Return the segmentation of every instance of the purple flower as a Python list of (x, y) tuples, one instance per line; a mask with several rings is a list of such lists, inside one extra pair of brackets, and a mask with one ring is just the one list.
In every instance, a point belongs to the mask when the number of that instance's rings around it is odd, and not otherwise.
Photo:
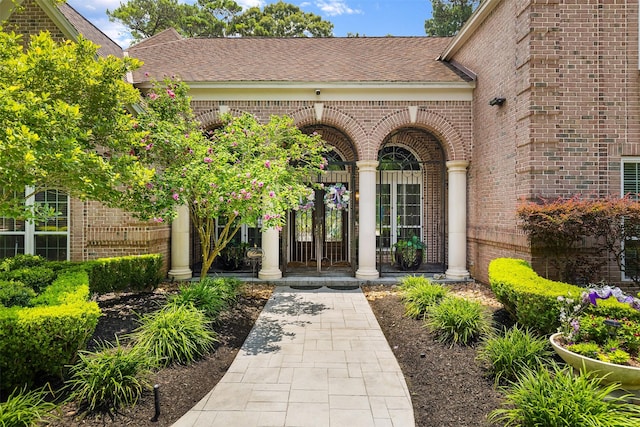
[(268, 160), (266, 160), (264, 164), (266, 168), (268, 168), (269, 169), (271, 165), (270, 161)]
[(176, 201), (180, 200), (179, 199), (179, 195), (177, 193), (173, 193), (172, 198)]
[(209, 157), (205, 157), (204, 160), (204, 162), (208, 164), (208, 163), (212, 163), (213, 161), (213, 159)]
[(167, 89), (167, 93), (169, 97), (173, 99), (176, 95), (175, 94), (171, 89)]
[(273, 191), (269, 191), (269, 197), (273, 198), (274, 196), (275, 198), (275, 192)]

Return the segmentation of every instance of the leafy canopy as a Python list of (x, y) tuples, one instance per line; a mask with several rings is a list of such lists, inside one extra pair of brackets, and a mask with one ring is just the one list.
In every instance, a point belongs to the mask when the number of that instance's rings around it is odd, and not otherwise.
[(193, 4), (182, 3), (177, 0), (130, 0), (113, 10), (106, 10), (111, 21), (117, 21), (129, 28), (135, 41), (150, 37), (169, 28), (173, 28), (186, 37), (266, 36), (281, 37), (332, 37), (333, 24), (312, 13), (305, 13), (297, 6), (280, 1), (265, 6), (262, 10), (258, 7), (252, 7), (243, 12), (242, 7), (232, 0), (199, 0)]
[(455, 35), (462, 27), (471, 15), (480, 2), (479, 0), (431, 0), (432, 6), (432, 18), (425, 20), (425, 31), (428, 36), (435, 36), (446, 37)]
[(93, 199), (115, 204), (119, 197), (119, 187), (125, 183), (144, 184), (152, 178), (154, 171), (139, 161), (130, 153), (140, 145), (144, 132), (133, 127), (133, 117), (126, 108), (139, 100), (139, 93), (123, 80), (126, 74), (140, 65), (134, 58), (97, 57), (97, 46), (81, 38), (75, 43), (70, 41), (61, 44), (55, 43), (47, 32), (32, 36), (26, 50), (20, 43), (20, 36), (0, 31), (0, 180), (0, 217), (29, 218), (39, 214), (24, 204), (25, 187), (36, 193), (48, 188), (61, 189), (80, 199)]
[[(239, 116), (224, 115), (218, 129), (202, 132), (190, 108), (187, 85), (179, 81), (166, 80), (161, 83), (156, 83), (146, 97), (146, 115), (139, 120), (138, 127), (150, 132), (137, 156), (147, 162), (152, 162), (158, 166), (158, 172), (153, 183), (129, 186), (125, 194), (133, 210), (150, 212), (160, 216), (156, 220), (160, 221), (169, 216), (176, 203), (188, 206), (190, 217), (202, 245), (204, 274), (221, 251), (231, 240), (242, 225), (280, 228), (285, 223), (285, 215), (288, 210), (297, 208), (310, 192), (310, 182), (326, 168), (325, 147), (319, 135), (307, 135), (301, 132), (289, 117), (272, 116), (267, 123), (260, 123), (256, 117), (246, 113)], [(215, 218), (226, 224), (221, 232), (216, 233)], [(172, 126), (160, 129), (158, 123), (172, 122)]]

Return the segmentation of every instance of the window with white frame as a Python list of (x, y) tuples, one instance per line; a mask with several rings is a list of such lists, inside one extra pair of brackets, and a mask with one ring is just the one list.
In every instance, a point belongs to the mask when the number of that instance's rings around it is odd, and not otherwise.
[[(8, 218), (0, 218), (0, 258), (11, 257), (20, 254), (26, 254), (39, 255), (50, 260), (69, 260), (69, 198), (66, 193), (56, 190), (46, 190), (33, 194), (25, 199), (25, 205), (40, 205), (50, 207), (57, 214), (44, 221), (27, 221)], [(32, 193), (28, 190), (25, 194)]]
[[(622, 196), (627, 196), (640, 201), (640, 158), (624, 158), (622, 161), (622, 183), (621, 188)], [(640, 236), (634, 236), (625, 240), (622, 244), (624, 245), (624, 265), (623, 280), (631, 280), (632, 277), (638, 277), (640, 274)]]

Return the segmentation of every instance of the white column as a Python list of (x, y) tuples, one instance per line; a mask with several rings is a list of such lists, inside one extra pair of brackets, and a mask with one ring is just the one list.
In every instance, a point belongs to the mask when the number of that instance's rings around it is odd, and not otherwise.
[(273, 280), (282, 278), (282, 273), (279, 267), (279, 233), (277, 229), (273, 228), (270, 228), (262, 230), (262, 245), (263, 253), (261, 270), (257, 273), (259, 278), (265, 280)]
[(465, 279), (469, 277), (469, 273), (466, 267), (467, 248), (467, 169), (469, 162), (465, 160), (455, 160), (446, 162), (448, 173), (448, 268), (446, 272), (446, 277), (450, 279)]
[(189, 267), (190, 248), (189, 247), (189, 236), (190, 232), (189, 227), (189, 211), (187, 206), (184, 205), (177, 208), (177, 214), (171, 225), (171, 268), (168, 273), (169, 277), (176, 280), (187, 280), (192, 278), (192, 271)]
[(358, 269), (356, 272), (356, 278), (369, 280), (379, 278), (379, 273), (376, 269), (376, 169), (379, 162), (372, 160), (365, 160), (356, 162), (359, 174), (359, 201), (358, 236), (359, 246)]

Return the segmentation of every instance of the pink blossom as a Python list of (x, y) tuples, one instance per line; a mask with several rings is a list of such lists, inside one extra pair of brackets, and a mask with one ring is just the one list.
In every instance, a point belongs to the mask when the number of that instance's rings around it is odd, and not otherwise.
[(245, 195), (245, 199), (250, 199), (251, 197), (251, 193), (249, 192), (248, 191)]
[(319, 166), (320, 169), (323, 170), (325, 166), (322, 162)]
[(167, 89), (167, 93), (170, 98), (175, 98), (175, 94), (171, 89)]
[(269, 160), (266, 160), (264, 164), (266, 168), (270, 168), (271, 164)]
[(152, 143), (150, 143), (146, 145), (145, 148), (146, 151), (148, 151), (155, 145)]
[(177, 193), (173, 193), (172, 197), (173, 197), (174, 200), (178, 201), (179, 199), (179, 195)]
[(160, 223), (164, 222), (163, 218), (156, 217), (152, 219), (154, 220), (152, 221), (159, 223)]
[(267, 214), (264, 214), (263, 218), (268, 221), (269, 220), (272, 218), (271, 215)]
[(281, 232), (282, 230), (282, 226), (277, 226), (275, 227), (278, 232)]
[(236, 210), (233, 211), (233, 212), (235, 216), (238, 216), (239, 214), (240, 213)]
[(220, 202), (224, 202), (224, 198), (221, 196), (220, 195), (219, 200)]
[(265, 185), (264, 184), (263, 182), (258, 182), (258, 187), (261, 188)]
[(149, 93), (148, 97), (152, 100), (156, 100), (158, 97), (159, 96), (155, 93)]
[(214, 161), (209, 157), (205, 157), (204, 160), (205, 163), (211, 163)]
[(269, 191), (269, 197), (273, 198), (274, 196), (275, 198), (275, 192), (273, 191)]

